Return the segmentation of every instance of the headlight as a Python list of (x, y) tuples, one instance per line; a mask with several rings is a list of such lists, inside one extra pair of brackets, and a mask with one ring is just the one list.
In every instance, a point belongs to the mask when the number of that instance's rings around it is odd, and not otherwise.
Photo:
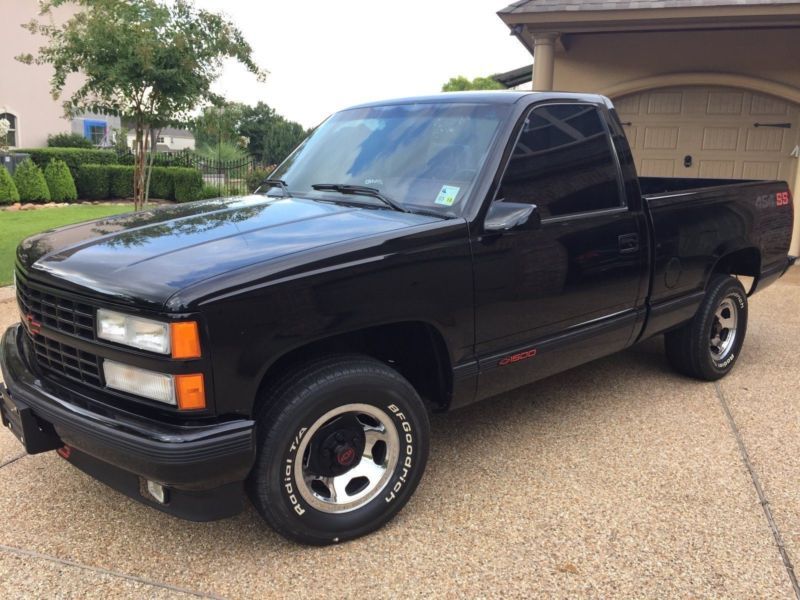
[(172, 376), (122, 364), (114, 361), (104, 360), (103, 365), (106, 387), (130, 393), (154, 400), (177, 406), (174, 381)]
[(137, 348), (164, 354), (170, 354), (170, 329), (168, 324), (144, 318), (131, 316), (100, 308), (97, 312), (97, 334), (99, 338)]
[(127, 365), (106, 359), (102, 362), (106, 387), (176, 406), (182, 410), (201, 410), (206, 408), (204, 377), (202, 373), (197, 373), (174, 375), (160, 373)]

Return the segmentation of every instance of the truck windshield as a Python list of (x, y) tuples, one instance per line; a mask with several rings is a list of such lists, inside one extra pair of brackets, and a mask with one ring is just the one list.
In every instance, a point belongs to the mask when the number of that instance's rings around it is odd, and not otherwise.
[(326, 121), (275, 170), (270, 179), (284, 180), (291, 195), (354, 202), (386, 207), (385, 203), (369, 195), (337, 193), (336, 187), (361, 186), (372, 188), (406, 210), (437, 213), (446, 216), (459, 214), (502, 122), (509, 110), (509, 105), (453, 103), (420, 103), (391, 105), (350, 109), (335, 114)]

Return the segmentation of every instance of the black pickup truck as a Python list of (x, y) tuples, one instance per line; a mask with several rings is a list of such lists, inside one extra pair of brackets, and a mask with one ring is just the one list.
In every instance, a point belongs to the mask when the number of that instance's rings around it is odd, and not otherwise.
[[(246, 492), (263, 517), (281, 534), (304, 543), (332, 544), (376, 530), (402, 508), (420, 481), (429, 451), (428, 411), (447, 411), (522, 386), (664, 333), (667, 360), (682, 374), (706, 380), (721, 378), (733, 368), (745, 339), (749, 295), (769, 285), (788, 269), (794, 205), (785, 182), (637, 178), (629, 147), (610, 100), (598, 95), (502, 92), (447, 94), (356, 106), (330, 116), (252, 195), (155, 209), (53, 230), (25, 240), (17, 250), (15, 272), (21, 321), (2, 337), (2, 419), (32, 454), (51, 450), (111, 486), (158, 509), (195, 521), (221, 518), (241, 511)], [(736, 276), (748, 276), (747, 291)]]

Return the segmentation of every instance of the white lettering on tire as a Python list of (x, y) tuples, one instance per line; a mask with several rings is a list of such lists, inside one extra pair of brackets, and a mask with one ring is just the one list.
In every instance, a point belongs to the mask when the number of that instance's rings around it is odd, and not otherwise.
[(295, 436), (289, 449), (290, 456), (286, 459), (286, 463), (284, 471), (283, 486), (289, 501), (293, 509), (298, 515), (302, 516), (306, 511), (301, 505), (295, 493), (293, 485), (293, 466), (294, 462), (291, 455), (297, 452), (300, 441), (307, 430), (307, 427), (302, 427)]
[(392, 404), (387, 407), (392, 414), (400, 421), (401, 428), (405, 434), (404, 436), (405, 446), (402, 472), (388, 494), (384, 498), (386, 503), (392, 502), (405, 484), (413, 464), (412, 456), (413, 454), (413, 443), (414, 441), (412, 427), (410, 423), (405, 416), (396, 405)]

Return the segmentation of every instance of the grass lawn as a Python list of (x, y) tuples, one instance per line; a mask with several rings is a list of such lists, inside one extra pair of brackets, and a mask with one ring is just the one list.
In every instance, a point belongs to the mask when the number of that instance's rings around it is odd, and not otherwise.
[(31, 235), (48, 229), (129, 211), (133, 210), (133, 206), (129, 203), (110, 206), (96, 205), (81, 205), (65, 207), (46, 208), (28, 211), (0, 211), (0, 286), (10, 285), (12, 281), (12, 274), (14, 263), (15, 250), (20, 241)]

